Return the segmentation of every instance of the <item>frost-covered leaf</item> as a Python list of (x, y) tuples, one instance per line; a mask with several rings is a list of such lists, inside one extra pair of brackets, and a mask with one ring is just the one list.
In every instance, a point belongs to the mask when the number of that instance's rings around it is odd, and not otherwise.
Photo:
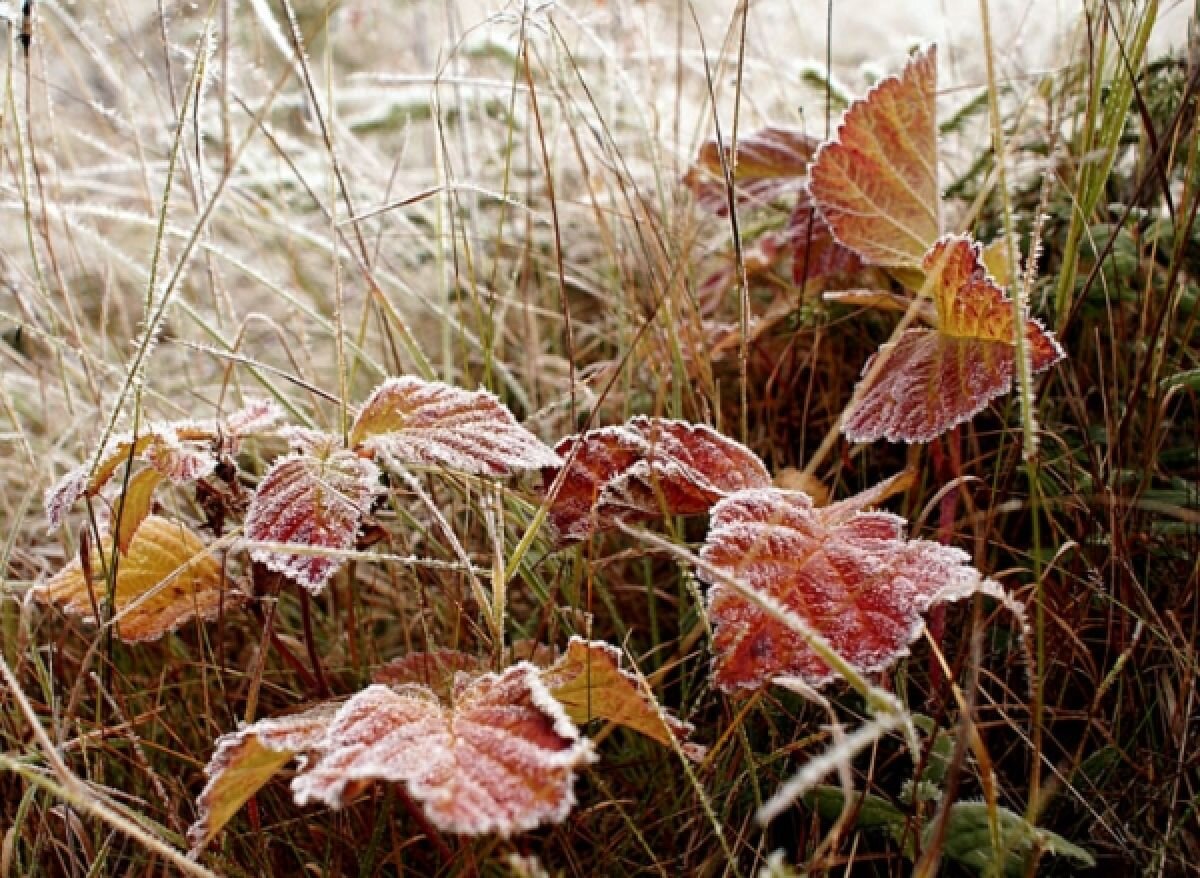
[(439, 382), (430, 382), (409, 375), (385, 380), (369, 397), (356, 418), (350, 434), (351, 446), (367, 448), (386, 463), (443, 467), (464, 473), (497, 476), (554, 465), (560, 462), (553, 451), (518, 423), (510, 411), (487, 390), (469, 391)]
[(72, 507), (87, 491), (89, 471), (87, 464), (70, 470), (57, 482), (46, 491), (44, 498), (44, 512), (50, 528), (53, 530), (59, 527)]
[[(226, 589), (220, 566), (200, 539), (182, 523), (158, 516), (148, 516), (134, 534), (127, 552), (119, 558), (114, 597), (117, 636), (128, 642), (155, 640), (193, 618), (208, 619), (215, 616), (223, 603), (228, 606), (240, 599), (239, 595)], [(39, 601), (60, 605), (67, 613), (80, 615), (94, 624), (93, 601), (103, 607), (107, 590), (100, 574), (111, 559), (112, 539), (105, 535), (99, 551), (92, 547), (89, 567), (96, 580), (89, 583), (79, 559), (75, 559), (48, 581), (35, 587), (31, 594)]]
[(899, 76), (883, 79), (864, 98), (853, 103), (843, 119), (835, 140), (821, 146), (811, 169), (810, 192), (837, 240), (858, 253), (868, 263), (885, 266), (916, 266), (940, 233), (935, 93), (937, 70), (935, 46), (913, 56)]
[(182, 484), (203, 478), (212, 472), (217, 462), (206, 433), (202, 442), (183, 441), (175, 425), (156, 422), (137, 434), (123, 434), (112, 439), (101, 454), (93, 472), (90, 461), (71, 471), (46, 493), (44, 504), (47, 518), (52, 529), (59, 526), (72, 506), (85, 494), (94, 496), (100, 492), (122, 465), (133, 460), (143, 460), (174, 484)]
[(905, 540), (903, 520), (886, 512), (849, 510), (837, 505), (817, 509), (805, 493), (770, 489), (742, 491), (725, 499), (713, 509), (711, 527), (700, 556), (706, 564), (699, 574), (713, 584), (709, 594), (709, 613), (715, 628), (713, 643), (715, 680), (722, 690), (755, 689), (777, 677), (795, 677), (814, 687), (830, 682), (836, 675), (811, 647), (807, 638), (727, 582), (729, 578), (750, 591), (765, 595), (800, 618), (810, 631), (822, 636), (843, 659), (864, 673), (882, 671), (902, 656), (923, 628), (922, 614), (933, 605), (993, 588), (969, 563), (969, 557), (959, 549), (924, 540)]
[(228, 415), (224, 420), (224, 431), (239, 439), (273, 430), (285, 419), (285, 413), (282, 407), (273, 400), (261, 399), (251, 399), (240, 409)]
[(114, 501), (113, 508), (121, 513), (117, 529), (117, 543), (121, 553), (128, 554), (131, 543), (136, 532), (152, 510), (155, 490), (163, 479), (162, 473), (153, 468), (148, 468), (138, 472), (129, 479), (122, 496)]
[(245, 534), (251, 540), (275, 543), (289, 543), (312, 552), (291, 552), (276, 548), (254, 547), (250, 553), (253, 559), (282, 574), (315, 593), (319, 593), (344, 560), (335, 553), (321, 554), (321, 549), (348, 550), (354, 547), (362, 518), (369, 510), (380, 489), (378, 468), (372, 462), (347, 451), (331, 451), (324, 455), (292, 454), (277, 461), (264, 476), (251, 500), (245, 519)]
[[(766, 127), (738, 140), (735, 161), (731, 161), (737, 205), (764, 205), (795, 192), (803, 186), (811, 159), (819, 142), (799, 129), (784, 127)], [(694, 193), (698, 207), (723, 216), (728, 214), (728, 200), (721, 151), (715, 138), (703, 143), (695, 161), (683, 178), (683, 183)], [(733, 154), (728, 146), (724, 151), (727, 163)]]
[[(691, 515), (704, 513), (722, 496), (746, 488), (770, 485), (770, 476), (755, 453), (707, 426), (638, 415), (623, 425), (595, 429), (563, 439), (554, 449), (570, 465), (549, 514), (561, 540), (585, 539), (593, 530), (614, 526), (617, 521), (640, 521), (664, 515)], [(543, 470), (543, 483), (547, 488), (558, 475), (558, 468)]]
[(330, 723), (340, 705), (328, 701), (302, 713), (261, 720), (218, 739), (206, 770), (207, 783), (197, 800), (197, 819), (188, 832), (188, 840), (194, 851), (206, 846), (232, 818), (242, 806), (296, 755), (317, 753), (322, 746)]
[(634, 674), (622, 669), (622, 653), (618, 648), (602, 641), (588, 641), (576, 636), (569, 641), (566, 653), (554, 664), (542, 671), (542, 679), (552, 694), (564, 707), (569, 717), (576, 723), (584, 724), (594, 719), (600, 719), (632, 729), (667, 746), (672, 746), (672, 739), (678, 740), (691, 758), (703, 758), (704, 749), (685, 743), (692, 730), (692, 725), (681, 721), (659, 705)]
[(442, 649), (434, 651), (412, 653), (391, 661), (377, 668), (372, 675), (373, 682), (393, 686), (416, 683), (426, 686), (442, 698), (448, 697), (457, 674), (462, 671), (471, 674), (483, 672), (486, 668), (484, 660), (454, 649)]
[(373, 684), (349, 700), (333, 719), (320, 758), (292, 782), (297, 803), (320, 801), (341, 808), (356, 783), (366, 781), (402, 782), (436, 827), (455, 833), (507, 835), (564, 819), (574, 804), (575, 770), (590, 760), (592, 749), (542, 683), (537, 668), (522, 661), (500, 674), (458, 675), (449, 702), (444, 703), (428, 688), (414, 683), (395, 687)]
[[(857, 399), (843, 423), (843, 433), (853, 442), (868, 442), (883, 438), (893, 441), (925, 442), (970, 419), (992, 400), (1012, 389), (1016, 354), (1013, 303), (983, 269), (979, 246), (966, 236), (946, 236), (935, 243), (922, 262), (936, 314), (934, 329), (908, 329), (896, 341), (883, 346), (864, 369), (866, 384), (855, 391)], [(1055, 338), (1036, 320), (1027, 318), (1024, 329), (1033, 372), (1044, 371), (1065, 355)]]

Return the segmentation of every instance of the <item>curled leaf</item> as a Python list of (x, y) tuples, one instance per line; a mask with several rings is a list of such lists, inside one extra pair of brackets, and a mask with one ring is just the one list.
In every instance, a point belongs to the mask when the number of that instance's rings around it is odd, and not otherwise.
[(322, 747), (329, 725), (338, 708), (338, 703), (327, 702), (304, 712), (286, 716), (261, 720), (218, 739), (212, 756), (205, 770), (208, 781), (197, 800), (197, 819), (188, 832), (188, 840), (194, 852), (202, 848), (214, 838), (244, 804), (296, 755), (313, 753)]
[(148, 468), (140, 471), (130, 478), (122, 497), (115, 502), (114, 506), (121, 514), (117, 529), (117, 542), (121, 553), (128, 554), (133, 537), (138, 529), (152, 510), (154, 493), (163, 478), (162, 474), (154, 468)]
[(898, 77), (888, 77), (877, 84), (864, 98), (853, 103), (843, 119), (835, 140), (821, 146), (811, 169), (810, 192), (837, 240), (860, 255), (867, 263), (884, 266), (916, 266), (940, 233), (935, 92), (937, 73), (936, 46), (914, 55)]
[[(777, 677), (796, 677), (813, 687), (830, 682), (836, 674), (809, 644), (808, 632), (819, 635), (848, 663), (864, 673), (881, 671), (902, 657), (923, 628), (922, 615), (934, 604), (997, 588), (969, 564), (969, 557), (962, 550), (929, 541), (905, 539), (903, 520), (885, 512), (861, 510), (838, 504), (817, 509), (805, 493), (770, 489), (739, 492), (720, 502), (713, 510), (711, 528), (700, 555), (706, 565), (699, 574), (710, 583), (709, 612), (715, 628), (713, 641), (715, 681), (722, 690), (755, 689)], [(796, 631), (730, 582), (752, 593), (763, 595), (800, 617), (810, 632)]]
[(439, 382), (430, 382), (409, 375), (385, 380), (366, 400), (351, 429), (350, 442), (379, 456), (386, 463), (443, 467), (464, 473), (497, 476), (559, 464), (558, 456), (521, 425), (499, 399), (486, 390), (468, 391)]
[(261, 542), (292, 544), (309, 552), (295, 552), (275, 547), (255, 547), (249, 552), (253, 559), (284, 575), (315, 593), (319, 593), (344, 560), (336, 551), (353, 549), (363, 515), (367, 513), (380, 490), (378, 469), (372, 462), (347, 451), (329, 451), (323, 455), (291, 454), (277, 461), (264, 476), (251, 500), (245, 521), (245, 533), (249, 539)]
[[(644, 521), (664, 515), (691, 515), (704, 513), (723, 496), (744, 488), (770, 485), (770, 476), (754, 452), (707, 426), (638, 415), (622, 426), (600, 428), (563, 439), (554, 449), (570, 464), (550, 511), (551, 521), (563, 540), (585, 539), (594, 530), (612, 528), (619, 521)], [(558, 475), (558, 468), (543, 469), (543, 484), (548, 487)]]
[[(236, 593), (225, 591), (221, 568), (198, 536), (180, 522), (153, 515), (146, 518), (133, 534), (128, 551), (119, 557), (114, 592), (114, 606), (117, 635), (126, 642), (156, 640), (193, 618), (209, 619), (217, 614), (223, 602), (229, 604), (240, 598)], [(36, 600), (61, 606), (64, 611), (81, 616), (95, 624), (93, 606), (104, 606), (107, 590), (104, 581), (89, 582), (81, 561), (76, 558), (48, 581), (35, 587), (31, 593)], [(98, 578), (111, 559), (112, 537), (104, 536), (99, 552), (93, 547), (88, 568)]]
[(536, 668), (523, 661), (500, 674), (458, 675), (449, 702), (444, 704), (430, 689), (415, 683), (393, 687), (373, 684), (340, 707), (329, 728), (321, 757), (292, 782), (298, 804), (316, 800), (341, 808), (357, 783), (365, 781), (401, 781), (437, 828), (465, 834), (497, 833), (507, 835), (564, 819), (574, 804), (573, 787), (576, 769), (591, 760), (591, 748), (541, 682)]
[(678, 719), (661, 706), (635, 675), (622, 668), (622, 652), (616, 647), (601, 641), (588, 641), (576, 636), (569, 641), (567, 651), (554, 664), (542, 671), (542, 679), (552, 694), (565, 708), (568, 716), (579, 725), (598, 718), (632, 729), (666, 746), (672, 746), (672, 739), (677, 740), (692, 759), (703, 758), (704, 748), (686, 742), (693, 729), (691, 725)]
[[(1016, 340), (1012, 302), (984, 270), (978, 245), (966, 236), (945, 236), (931, 248), (922, 262), (936, 315), (934, 329), (908, 329), (895, 341), (884, 346), (864, 368), (864, 384), (856, 390), (856, 399), (843, 424), (842, 431), (850, 441), (867, 442), (883, 438), (891, 441), (926, 442), (974, 416), (991, 400), (1010, 391), (1015, 371)], [(1033, 373), (1043, 371), (1065, 356), (1055, 337), (1036, 320), (1026, 319), (1024, 329)]]

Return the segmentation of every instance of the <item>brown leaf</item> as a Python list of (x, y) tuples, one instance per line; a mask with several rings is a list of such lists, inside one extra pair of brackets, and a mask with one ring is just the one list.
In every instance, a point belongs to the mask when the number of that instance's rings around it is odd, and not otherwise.
[[(807, 494), (772, 489), (744, 491), (726, 498), (713, 509), (711, 528), (701, 553), (701, 577), (710, 582), (709, 613), (714, 626), (714, 677), (721, 690), (755, 689), (778, 677), (797, 677), (814, 687), (833, 681), (835, 673), (810, 645), (808, 638), (729, 583), (730, 579), (797, 616), (809, 632), (822, 637), (844, 660), (863, 673), (882, 671), (903, 656), (924, 627), (921, 617), (933, 604), (956, 600), (997, 586), (984, 579), (961, 550), (926, 540), (905, 540), (903, 520), (888, 513), (856, 509), (857, 501), (816, 509)], [(867, 492), (861, 502), (872, 500), (878, 492)]]
[[(795, 128), (769, 126), (737, 140), (736, 160), (731, 163), (736, 197), (739, 206), (767, 204), (798, 191), (804, 184), (809, 164), (820, 141)], [(692, 191), (700, 208), (723, 216), (728, 214), (728, 200), (721, 153), (716, 140), (712, 139), (702, 145), (695, 161), (683, 178), (684, 185)], [(725, 156), (728, 162), (733, 151), (726, 147)]]

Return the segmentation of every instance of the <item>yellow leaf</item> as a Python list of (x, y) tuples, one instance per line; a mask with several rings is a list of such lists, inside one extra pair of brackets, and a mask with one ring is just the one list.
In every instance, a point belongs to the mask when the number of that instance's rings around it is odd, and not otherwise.
[(154, 492), (164, 477), (152, 467), (140, 471), (130, 478), (122, 499), (118, 499), (116, 507), (120, 514), (117, 530), (117, 540), (119, 549), (122, 554), (128, 554), (131, 543), (136, 532), (152, 509)]
[(325, 702), (307, 711), (293, 715), (263, 720), (220, 738), (206, 771), (209, 780), (198, 799), (198, 820), (188, 831), (188, 840), (194, 850), (202, 848), (212, 840), (245, 803), (297, 754), (319, 749), (339, 705), (335, 702)]
[[(180, 522), (157, 516), (148, 516), (134, 534), (127, 553), (120, 556), (114, 592), (114, 605), (118, 636), (127, 643), (157, 639), (195, 617), (207, 619), (216, 615), (221, 605), (223, 580), (221, 568), (197, 535)], [(88, 582), (79, 559), (73, 561), (51, 579), (33, 590), (34, 599), (60, 605), (66, 612), (80, 615), (95, 624), (93, 605), (102, 605), (107, 597), (102, 572), (111, 560), (112, 537), (105, 535), (99, 551), (92, 549), (89, 567), (96, 581)], [(225, 595), (226, 604), (242, 598), (236, 591)]]
[[(583, 724), (593, 719), (600, 719), (632, 729), (670, 747), (673, 738), (683, 744), (692, 727), (670, 715), (640, 684), (636, 676), (620, 668), (622, 653), (615, 647), (600, 641), (587, 641), (574, 636), (569, 642), (567, 652), (553, 665), (542, 672), (543, 679), (551, 693), (564, 707), (569, 717), (576, 723)], [(694, 757), (703, 751), (690, 745), (685, 751)]]

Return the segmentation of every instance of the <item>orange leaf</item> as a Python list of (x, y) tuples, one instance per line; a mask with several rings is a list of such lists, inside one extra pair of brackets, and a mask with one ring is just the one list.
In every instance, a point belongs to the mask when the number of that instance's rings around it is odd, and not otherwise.
[(207, 783), (197, 800), (197, 820), (188, 831), (188, 840), (194, 852), (207, 845), (233, 817), (242, 806), (297, 754), (312, 753), (322, 746), (330, 723), (339, 706), (329, 701), (307, 711), (287, 716), (262, 720), (218, 739), (211, 759), (206, 769)]
[[(1012, 387), (1016, 354), (1013, 303), (984, 271), (978, 245), (966, 236), (946, 236), (933, 246), (922, 262), (936, 313), (935, 329), (909, 329), (894, 342), (883, 346), (863, 370), (866, 384), (855, 390), (857, 399), (841, 428), (850, 441), (867, 442), (883, 438), (891, 441), (926, 442), (974, 416), (992, 399), (1008, 392)], [(1027, 318), (1024, 329), (1034, 373), (1043, 371), (1065, 356), (1055, 337), (1036, 320)]]
[(569, 717), (579, 725), (598, 718), (632, 729), (669, 747), (676, 738), (691, 758), (702, 758), (705, 749), (684, 743), (692, 730), (692, 726), (676, 718), (660, 705), (634, 674), (622, 669), (622, 653), (618, 648), (601, 641), (588, 641), (576, 636), (569, 641), (567, 651), (559, 660), (542, 672), (542, 679), (552, 694), (564, 707)]
[[(764, 128), (738, 140), (735, 160), (732, 165), (736, 199), (739, 205), (764, 205), (794, 192), (802, 186), (818, 141), (798, 129), (772, 126)], [(703, 144), (695, 161), (683, 178), (683, 182), (695, 195), (698, 207), (723, 216), (728, 214), (728, 200), (720, 150), (716, 140), (712, 138)], [(728, 147), (724, 151), (727, 162), (732, 152)]]
[(836, 140), (821, 146), (811, 170), (810, 191), (838, 241), (858, 253), (867, 263), (888, 266), (917, 266), (940, 232), (935, 93), (937, 67), (935, 45), (912, 57), (900, 76), (883, 79), (864, 98), (851, 104), (839, 129)]
[[(622, 426), (600, 428), (563, 439), (554, 450), (571, 463), (551, 510), (551, 520), (562, 540), (584, 539), (595, 529), (610, 528), (618, 521), (642, 521), (665, 515), (692, 515), (705, 513), (718, 499), (735, 490), (770, 484), (770, 476), (755, 453), (707, 426), (638, 415)], [(559, 473), (557, 467), (543, 470), (543, 485), (548, 487)]]
[[(222, 594), (224, 582), (221, 568), (200, 539), (182, 523), (157, 516), (148, 516), (134, 534), (128, 552), (119, 558), (115, 586), (114, 605), (118, 637), (127, 642), (155, 640), (193, 618), (210, 619), (218, 613), (223, 601), (228, 605), (241, 597), (234, 592)], [(68, 613), (80, 615), (94, 624), (93, 597), (98, 605), (104, 605), (107, 587), (103, 581), (87, 582), (80, 560), (76, 559), (48, 581), (32, 590), (35, 599), (60, 605)], [(96, 578), (111, 560), (112, 538), (104, 536), (99, 553), (93, 547), (89, 567)]]
[(482, 389), (472, 392), (439, 382), (428, 382), (411, 375), (388, 379), (374, 391), (364, 404), (351, 430), (350, 444), (373, 452), (385, 463), (442, 467), (466, 473), (496, 476), (553, 465), (560, 462), (550, 449), (518, 423), (510, 411), (492, 394)]
[(413, 683), (392, 688), (374, 683), (340, 707), (329, 728), (322, 755), (292, 782), (297, 804), (318, 800), (340, 808), (360, 782), (379, 780), (404, 783), (410, 796), (420, 803), (433, 824), (446, 831), (467, 834), (497, 833), (503, 836), (564, 819), (574, 804), (573, 787), (576, 769), (592, 759), (592, 749), (541, 682), (536, 667), (522, 661), (500, 674), (458, 675), (449, 702), (444, 704), (430, 689)]
[(814, 687), (830, 682), (836, 676), (801, 633), (729, 583), (729, 579), (796, 615), (810, 632), (821, 637), (849, 664), (866, 673), (884, 670), (902, 656), (924, 627), (920, 616), (936, 603), (951, 601), (994, 587), (969, 564), (969, 556), (959, 549), (924, 540), (905, 540), (903, 519), (884, 512), (855, 510), (853, 504), (816, 508), (806, 493), (768, 489), (739, 492), (723, 500), (713, 510), (711, 528), (701, 553), (701, 577), (713, 584), (709, 592), (709, 613), (715, 628), (713, 641), (715, 681), (722, 690), (755, 689), (779, 677), (798, 677)]
[(321, 456), (310, 454), (291, 454), (277, 461), (262, 479), (250, 503), (245, 520), (245, 536), (256, 541), (292, 544), (312, 552), (291, 552), (278, 548), (256, 547), (249, 552), (253, 559), (286, 576), (314, 593), (319, 593), (345, 560), (335, 552), (322, 553), (321, 549), (346, 550), (354, 547), (363, 514), (367, 513), (380, 490), (378, 469), (372, 462), (347, 451), (332, 451), (325, 447)]

